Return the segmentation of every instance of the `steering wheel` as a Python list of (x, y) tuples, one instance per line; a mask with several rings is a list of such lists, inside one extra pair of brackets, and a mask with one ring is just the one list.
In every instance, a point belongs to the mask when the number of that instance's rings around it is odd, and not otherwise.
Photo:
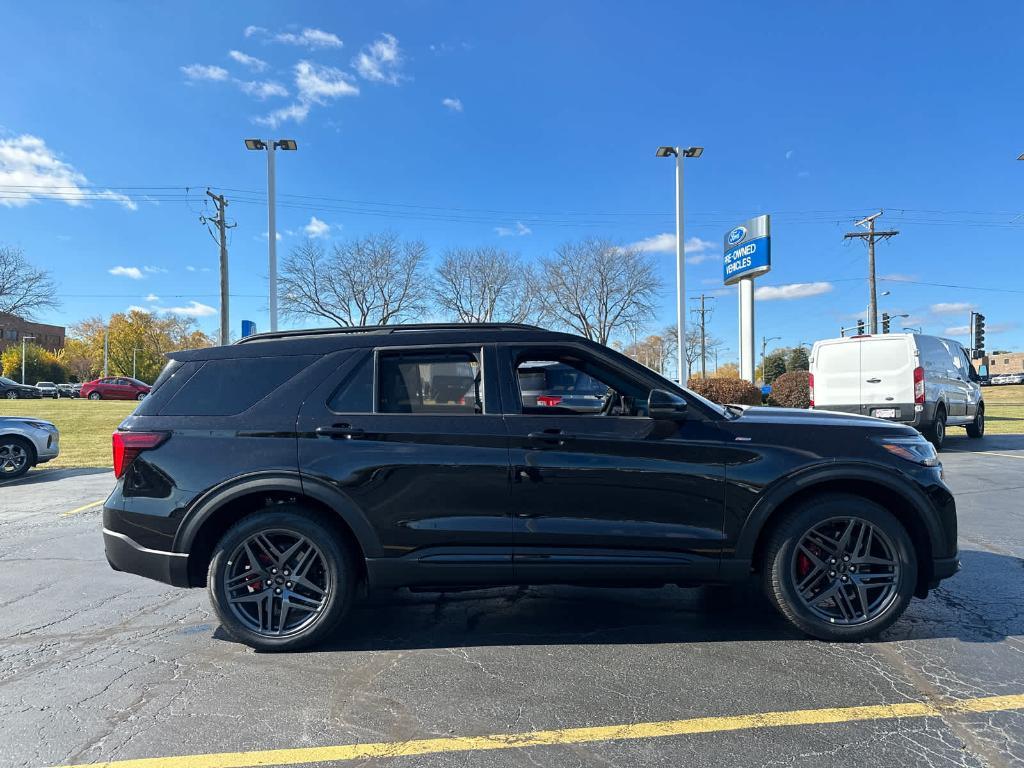
[(598, 415), (607, 416), (611, 414), (615, 402), (617, 393), (614, 389), (610, 388), (604, 396), (600, 410)]

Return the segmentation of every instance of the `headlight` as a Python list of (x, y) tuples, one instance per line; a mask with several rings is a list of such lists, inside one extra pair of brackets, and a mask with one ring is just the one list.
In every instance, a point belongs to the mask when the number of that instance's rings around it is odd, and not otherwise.
[(35, 428), (50, 432), (58, 432), (57, 428), (52, 424), (42, 422), (30, 421), (23, 422)]
[(939, 466), (939, 458), (933, 445), (922, 437), (913, 437), (893, 436), (878, 439), (879, 443), (885, 450), (894, 455), (922, 466), (932, 467)]

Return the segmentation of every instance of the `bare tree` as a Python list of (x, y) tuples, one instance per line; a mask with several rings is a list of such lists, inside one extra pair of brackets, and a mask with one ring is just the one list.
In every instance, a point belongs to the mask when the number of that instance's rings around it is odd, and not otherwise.
[[(701, 358), (701, 335), (699, 327), (689, 324), (685, 332), (684, 353), (689, 374), (692, 378), (695, 363)], [(665, 363), (666, 369), (672, 371), (672, 378), (675, 378), (675, 364), (678, 335), (676, 325), (665, 327), (663, 334), (667, 347), (667, 358)], [(725, 342), (707, 332), (704, 341), (707, 356), (714, 355), (716, 349), (721, 348)], [(673, 362), (669, 368), (669, 358)]]
[(496, 248), (484, 247), (480, 248), (448, 250), (436, 269), (433, 290), (434, 301), (442, 311), (461, 322), (538, 322), (542, 314), (539, 286), (533, 269), (512, 253)]
[(311, 240), (295, 248), (285, 260), (279, 278), (282, 311), (286, 316), (324, 318), (340, 326), (385, 325), (418, 319), (427, 308), (429, 292), (424, 263), (427, 248), (421, 241), (400, 241), (397, 235), (388, 233), (356, 239), (335, 246), (330, 253)]
[(589, 339), (606, 344), (616, 329), (640, 324), (653, 316), (655, 295), (662, 286), (650, 257), (639, 250), (621, 247), (602, 239), (586, 239), (578, 242), (565, 244), (557, 248), (554, 255), (542, 260), (542, 295), (545, 309), (549, 316)]
[(56, 297), (56, 287), (48, 271), (34, 268), (25, 258), (22, 249), (3, 245), (0, 249), (0, 312), (7, 313), (30, 319), (40, 310), (51, 309), (60, 305)]

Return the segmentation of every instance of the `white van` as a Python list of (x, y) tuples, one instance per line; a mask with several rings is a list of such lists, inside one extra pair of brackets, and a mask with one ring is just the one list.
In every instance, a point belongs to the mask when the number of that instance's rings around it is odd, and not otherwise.
[(865, 335), (816, 341), (810, 357), (810, 399), (812, 408), (859, 414), (898, 421), (917, 427), (937, 448), (941, 449), (947, 425), (964, 426), (969, 437), (980, 438), (984, 433), (984, 408), (978, 376), (972, 367), (967, 353), (958, 342), (940, 337), (909, 333), (904, 334)]

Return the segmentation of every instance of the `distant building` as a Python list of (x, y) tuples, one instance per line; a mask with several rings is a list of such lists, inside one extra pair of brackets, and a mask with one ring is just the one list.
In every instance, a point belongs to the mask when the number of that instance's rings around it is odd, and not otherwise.
[(1008, 353), (991, 354), (987, 355), (980, 361), (987, 366), (987, 372), (989, 376), (993, 376), (1010, 373), (1024, 373), (1024, 353), (1018, 352), (1006, 352)]
[(19, 345), (26, 336), (35, 337), (29, 342), (54, 352), (64, 347), (66, 334), (66, 327), (29, 322), (10, 314), (0, 313), (0, 353), (11, 346)]

